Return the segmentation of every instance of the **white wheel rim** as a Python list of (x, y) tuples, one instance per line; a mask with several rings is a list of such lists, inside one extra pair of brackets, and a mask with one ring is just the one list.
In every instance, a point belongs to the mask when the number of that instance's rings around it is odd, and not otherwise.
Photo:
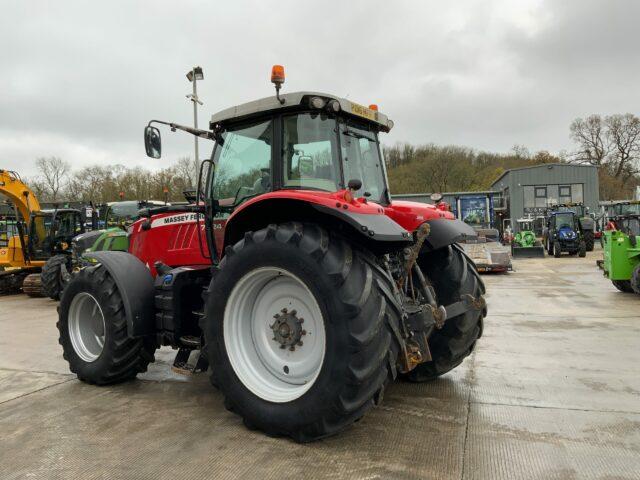
[(97, 300), (90, 294), (85, 292), (81, 292), (74, 297), (69, 307), (68, 322), (68, 329), (71, 342), (75, 352), (81, 359), (89, 363), (95, 361), (101, 354), (104, 346), (105, 334), (105, 322), (103, 313)]
[[(304, 283), (298, 277), (283, 269), (272, 267), (262, 267), (245, 274), (231, 292), (224, 312), (223, 327), (225, 347), (232, 367), (243, 385), (260, 398), (277, 403), (290, 402), (300, 397), (311, 388), (322, 368), (326, 347), (326, 340), (324, 320), (316, 299)], [(281, 347), (281, 341), (274, 339), (275, 334), (271, 327), (275, 321), (274, 317), (284, 310), (296, 313), (292, 318), (303, 319), (301, 326), (304, 331), (300, 338), (302, 345), (295, 345), (293, 350)]]

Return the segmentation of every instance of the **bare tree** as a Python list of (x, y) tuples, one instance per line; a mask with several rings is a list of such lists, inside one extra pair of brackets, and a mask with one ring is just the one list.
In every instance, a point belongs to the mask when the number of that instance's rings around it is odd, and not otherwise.
[(613, 176), (624, 180), (625, 182), (638, 172), (638, 162), (640, 158), (640, 119), (633, 114), (627, 113), (607, 116), (605, 122), (607, 129), (607, 137), (611, 143), (612, 151), (611, 160), (613, 168)]
[(600, 115), (594, 114), (584, 119), (578, 118), (573, 121), (570, 127), (571, 137), (578, 145), (578, 150), (570, 156), (573, 161), (599, 166), (606, 162), (608, 156), (611, 150), (610, 142), (606, 132), (606, 128), (605, 123)]
[(198, 179), (198, 172), (199, 166), (197, 161), (193, 160), (188, 156), (179, 158), (175, 166), (176, 174), (179, 178), (181, 178), (184, 185), (185, 189), (192, 189), (196, 188), (196, 184)]
[(45, 186), (51, 201), (56, 201), (61, 190), (66, 182), (66, 178), (71, 168), (69, 163), (57, 157), (41, 157), (36, 160), (36, 165), (40, 175), (41, 179)]

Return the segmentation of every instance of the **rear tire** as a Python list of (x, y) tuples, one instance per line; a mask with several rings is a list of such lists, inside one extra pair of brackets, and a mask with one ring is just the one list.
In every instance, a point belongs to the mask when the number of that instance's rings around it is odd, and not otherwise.
[(631, 281), (627, 280), (612, 280), (613, 285), (620, 291), (626, 293), (634, 293), (634, 289), (632, 288)]
[(588, 230), (583, 233), (583, 235), (586, 251), (590, 252), (594, 250), (595, 240), (595, 235), (593, 230)]
[[(288, 436), (299, 442), (308, 442), (337, 433), (358, 420), (380, 399), (387, 381), (394, 377), (398, 348), (389, 324), (399, 325), (399, 313), (392, 294), (392, 281), (365, 251), (313, 224), (287, 223), (248, 233), (232, 247), (228, 247), (211, 284), (205, 308), (204, 332), (212, 366), (212, 383), (219, 386), (229, 410), (241, 416), (246, 425), (272, 435)], [(310, 328), (298, 350), (281, 349), (270, 326), (276, 316), (284, 307), (307, 319), (302, 326)], [(315, 351), (317, 343), (311, 335), (315, 327), (317, 338), (325, 338), (321, 364), (315, 363), (307, 380), (295, 382), (289, 379)], [(241, 323), (233, 318), (249, 318), (245, 330), (250, 330), (252, 342), (245, 342), (242, 353), (235, 348), (237, 337), (248, 333), (236, 327)], [(271, 275), (258, 288), (250, 281), (261, 272)], [(250, 305), (235, 316), (237, 295), (246, 295), (238, 305)], [(275, 290), (279, 282), (290, 282), (289, 289), (266, 295)], [(297, 294), (306, 289), (308, 295), (303, 303)], [(321, 324), (325, 332), (317, 330)]]
[(559, 241), (554, 241), (553, 244), (553, 255), (555, 258), (559, 258), (560, 257), (562, 252), (561, 245)]
[(68, 270), (70, 258), (69, 255), (60, 254), (52, 257), (46, 262), (42, 269), (41, 278), (42, 290), (44, 295), (54, 300), (59, 300), (62, 292), (64, 288), (64, 284), (62, 280), (61, 270), (63, 266)]
[(69, 368), (82, 381), (92, 384), (103, 385), (121, 382), (134, 378), (137, 374), (146, 371), (148, 364), (154, 361), (154, 353), (157, 346), (154, 337), (132, 338), (128, 336), (124, 304), (116, 283), (103, 265), (84, 268), (68, 285), (65, 289), (60, 303), (57, 327), (59, 331), (59, 341), (63, 349), (63, 356), (69, 364)]
[[(434, 331), (428, 340), (433, 361), (420, 364), (404, 377), (411, 381), (422, 382), (434, 379), (450, 371), (459, 365), (472, 351), (478, 338), (483, 334), (483, 319), (487, 313), (486, 308), (480, 311), (473, 309), (446, 321), (442, 329)], [(418, 259), (418, 265), (429, 279), (436, 292), (438, 303), (445, 306), (460, 300), (462, 295), (469, 294), (478, 299), (485, 293), (485, 287), (473, 262), (457, 244), (431, 252), (422, 253)]]

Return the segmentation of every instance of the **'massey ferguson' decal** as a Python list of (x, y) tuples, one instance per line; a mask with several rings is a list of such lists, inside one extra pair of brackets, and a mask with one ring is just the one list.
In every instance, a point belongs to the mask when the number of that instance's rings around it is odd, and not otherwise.
[(151, 224), (151, 228), (161, 227), (166, 226), (180, 224), (191, 223), (195, 223), (197, 218), (197, 213), (185, 213), (183, 214), (177, 214), (159, 218), (152, 220)]

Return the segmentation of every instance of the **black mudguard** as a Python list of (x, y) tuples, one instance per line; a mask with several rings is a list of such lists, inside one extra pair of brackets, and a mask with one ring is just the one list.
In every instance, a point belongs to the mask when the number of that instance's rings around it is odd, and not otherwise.
[(106, 268), (114, 280), (122, 297), (126, 313), (128, 334), (132, 337), (138, 337), (155, 334), (154, 280), (148, 268), (136, 257), (126, 252), (116, 251), (104, 251), (102, 252), (90, 252), (85, 255), (95, 259)]
[(468, 240), (472, 240), (477, 238), (477, 233), (472, 227), (458, 219), (433, 219), (426, 221), (430, 228), (429, 234), (426, 237), (424, 247), (428, 250), (436, 250), (454, 243), (463, 243)]
[(584, 217), (579, 220), (581, 229), (583, 231), (594, 231), (595, 229), (595, 222), (592, 218), (588, 217)]
[(323, 213), (337, 218), (345, 222), (353, 227), (363, 236), (375, 241), (407, 244), (413, 241), (411, 234), (395, 222), (385, 215), (362, 214), (343, 209), (330, 208), (320, 205), (312, 205), (315, 209)]

